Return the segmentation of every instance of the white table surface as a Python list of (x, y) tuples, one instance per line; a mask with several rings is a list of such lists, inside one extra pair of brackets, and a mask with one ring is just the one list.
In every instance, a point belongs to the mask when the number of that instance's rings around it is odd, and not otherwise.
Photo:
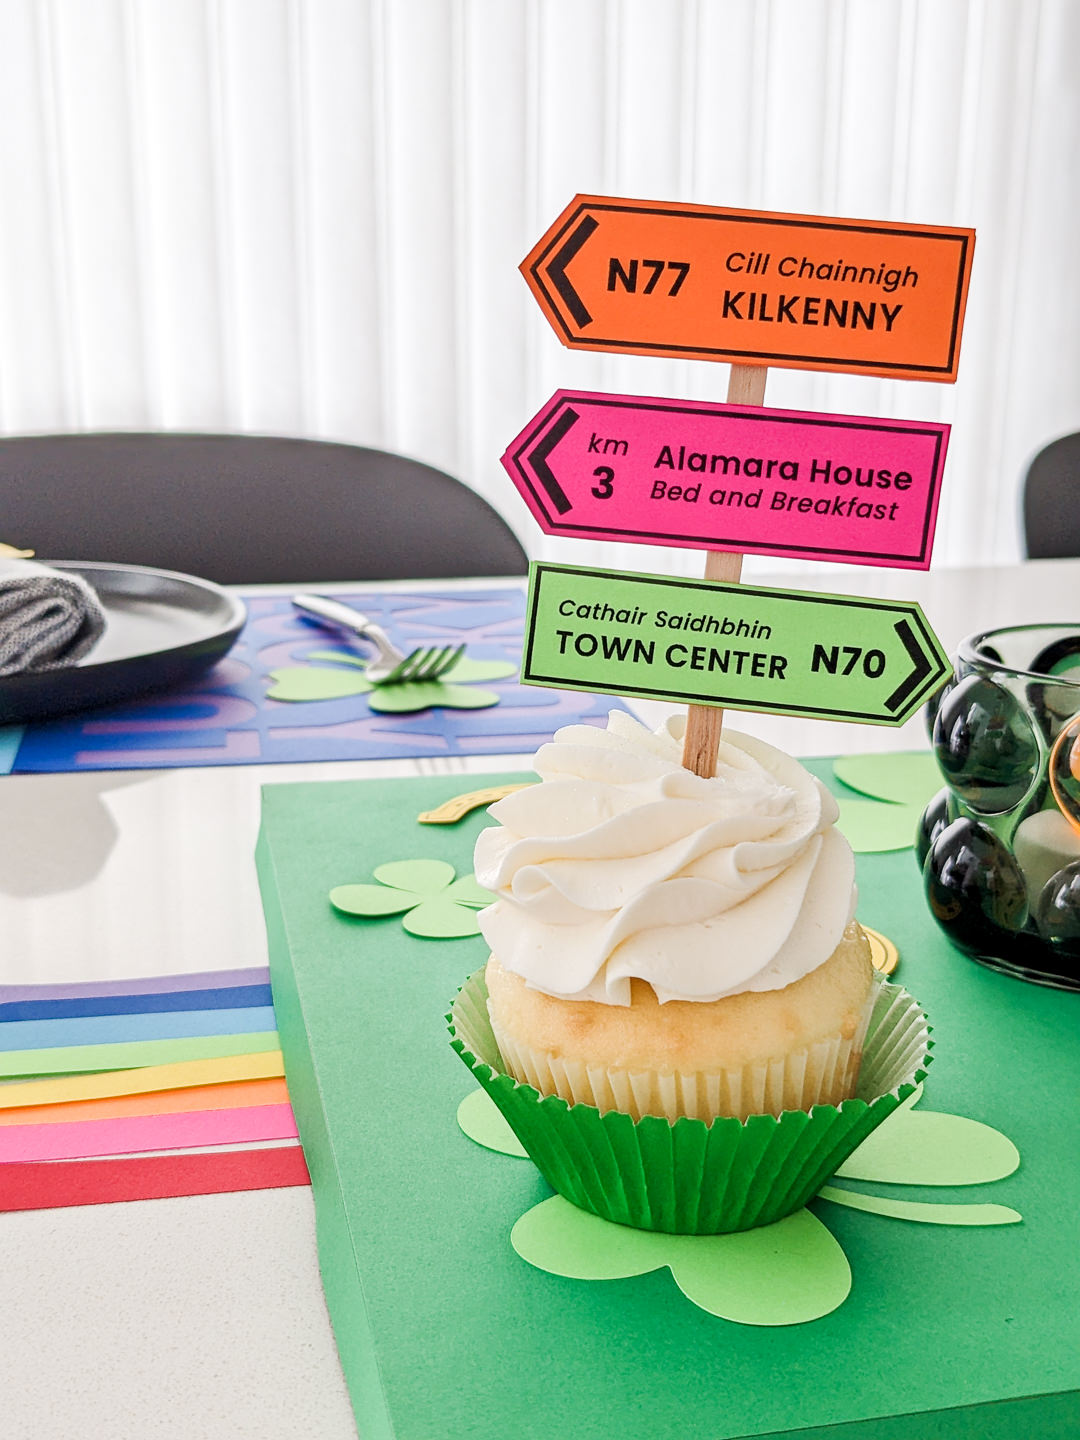
[[(322, 1440), (350, 1440), (356, 1433), (327, 1316), (316, 1261), (311, 1190), (288, 1189), (0, 1215), (0, 1435), (5, 1440)], [(0, 778), (0, 979), (7, 984), (117, 978), (265, 965), (265, 937), (252, 857), (263, 782), (501, 771), (528, 757), (489, 756)], [(993, 626), (1062, 619), (1080, 613), (1080, 561), (1039, 561), (1021, 566), (921, 573), (871, 569), (815, 576), (812, 589), (918, 600), (950, 655), (963, 635)], [(731, 723), (799, 755), (921, 748), (926, 742), (920, 716), (899, 729), (733, 714)], [(639, 713), (656, 722), (670, 707), (643, 703)], [(778, 583), (811, 588), (786, 576)]]

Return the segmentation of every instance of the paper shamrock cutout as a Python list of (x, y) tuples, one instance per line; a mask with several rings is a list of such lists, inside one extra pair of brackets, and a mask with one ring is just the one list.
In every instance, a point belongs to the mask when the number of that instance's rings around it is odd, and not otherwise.
[(958, 1186), (987, 1183), (1007, 1177), (1019, 1167), (1020, 1157), (1016, 1146), (1003, 1134), (980, 1122), (952, 1114), (914, 1109), (924, 1090), (921, 1084), (890, 1118), (868, 1136), (836, 1172), (839, 1178), (924, 1186)]
[(468, 1137), (488, 1149), (515, 1157), (528, 1158), (527, 1153), (500, 1110), (483, 1089), (477, 1088), (470, 1092), (462, 1101), (457, 1112), (458, 1125)]
[(517, 673), (517, 666), (510, 661), (476, 660), (464, 655), (446, 674), (436, 681), (408, 682), (377, 686), (364, 677), (367, 661), (347, 651), (311, 651), (309, 661), (324, 661), (338, 668), (309, 664), (272, 670), (267, 698), (279, 701), (304, 702), (340, 699), (365, 694), (371, 710), (380, 713), (408, 713), (430, 708), (475, 709), (491, 707), (499, 702), (499, 692), (477, 687), (474, 682), (504, 679)]
[(845, 787), (871, 799), (838, 797), (840, 812), (838, 827), (857, 853), (881, 852), (908, 848), (913, 845), (917, 826), (926, 804), (941, 787), (942, 781), (932, 756), (927, 752), (873, 754), (839, 757), (833, 762), (834, 775)]
[(460, 938), (479, 934), (476, 912), (495, 901), (494, 895), (480, 887), (472, 874), (456, 879), (454, 867), (443, 860), (413, 859), (384, 863), (372, 871), (377, 884), (348, 884), (335, 887), (329, 895), (332, 905), (344, 914), (367, 918), (402, 915), (403, 928), (415, 936), (431, 939)]
[(530, 1209), (512, 1228), (511, 1243), (520, 1256), (538, 1268), (569, 1278), (596, 1280), (635, 1277), (666, 1266), (686, 1297), (705, 1311), (737, 1323), (770, 1326), (803, 1323), (836, 1309), (850, 1292), (851, 1271), (843, 1250), (824, 1224), (806, 1208), (767, 1227), (718, 1236), (688, 1236), (636, 1230), (598, 1218), (557, 1195)]
[(927, 751), (913, 752), (895, 752), (837, 757), (833, 762), (834, 775), (848, 788), (881, 801), (924, 807), (942, 786), (943, 781), (932, 754)]
[(869, 800), (838, 798), (839, 812), (837, 827), (856, 853), (877, 853), (910, 848), (914, 843), (917, 825), (922, 814), (922, 807), (916, 806), (879, 803)]
[[(791, 1325), (816, 1320), (836, 1309), (850, 1292), (851, 1274), (846, 1255), (823, 1221), (806, 1209), (759, 1229), (715, 1236), (675, 1235), (634, 1229), (596, 1217), (556, 1195), (531, 1208), (513, 1226), (510, 1243), (524, 1260), (549, 1273), (581, 1280), (629, 1278), (668, 1267), (681, 1291), (698, 1307), (728, 1321), (761, 1326)], [(922, 1093), (922, 1085), (847, 1159), (835, 1177), (897, 1184), (955, 1186), (988, 1183), (1012, 1174), (1020, 1160), (1013, 1142), (989, 1126), (956, 1115), (912, 1110)], [(854, 1209), (914, 1222), (960, 1226), (1016, 1224), (1023, 1217), (1008, 1207), (991, 1204), (926, 1203), (881, 1197), (830, 1183), (817, 1197)], [(493, 1101), (480, 1089), (467, 1096), (458, 1109), (458, 1122), (465, 1134), (486, 1148), (517, 1157), (526, 1153)]]

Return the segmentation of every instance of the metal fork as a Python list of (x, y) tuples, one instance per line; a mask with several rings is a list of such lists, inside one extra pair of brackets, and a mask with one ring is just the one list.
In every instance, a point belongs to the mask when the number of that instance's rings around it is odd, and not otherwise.
[(364, 674), (373, 684), (380, 685), (400, 683), (407, 681), (431, 681), (439, 678), (450, 670), (464, 654), (465, 645), (418, 647), (406, 654), (391, 641), (384, 630), (367, 616), (340, 601), (312, 593), (293, 596), (293, 603), (298, 609), (319, 619), (350, 631), (374, 644), (378, 652), (376, 659), (367, 666)]

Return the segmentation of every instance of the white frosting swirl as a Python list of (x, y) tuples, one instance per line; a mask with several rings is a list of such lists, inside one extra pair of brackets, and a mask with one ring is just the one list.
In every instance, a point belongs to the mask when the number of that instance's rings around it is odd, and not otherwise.
[(606, 730), (584, 725), (566, 727), (536, 753), (535, 768), (543, 783), (516, 792), (490, 808), (500, 826), (484, 830), (477, 839), (474, 864), (478, 881), (499, 896), (479, 917), (482, 934), (504, 968), (523, 977), (529, 986), (560, 998), (629, 1005), (631, 977), (650, 983), (661, 1000), (712, 1001), (738, 992), (777, 990), (803, 977), (830, 957), (854, 911), (854, 862), (850, 846), (834, 825), (839, 812), (833, 797), (797, 761), (758, 740), (724, 729), (715, 778), (703, 779), (682, 767), (680, 737), (686, 721), (680, 716), (653, 733), (623, 712), (611, 712)]

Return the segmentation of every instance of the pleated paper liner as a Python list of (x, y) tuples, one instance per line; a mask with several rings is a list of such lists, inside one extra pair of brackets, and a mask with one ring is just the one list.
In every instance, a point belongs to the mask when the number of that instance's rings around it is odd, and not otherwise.
[(849, 1037), (838, 1034), (777, 1060), (712, 1071), (635, 1071), (617, 1067), (588, 1065), (520, 1044), (492, 1020), (493, 1036), (505, 1069), (544, 1095), (558, 1095), (569, 1104), (593, 1105), (602, 1112), (621, 1111), (636, 1121), (650, 1114), (673, 1122), (684, 1116), (710, 1123), (718, 1114), (744, 1120), (758, 1114), (810, 1109), (815, 1104), (838, 1103), (853, 1093), (876, 991), (871, 989), (856, 1033)]
[(674, 1122), (648, 1115), (637, 1121), (627, 1114), (547, 1096), (505, 1074), (489, 1020), (483, 971), (476, 971), (462, 987), (447, 1018), (455, 1050), (496, 1104), (549, 1184), (572, 1203), (603, 1218), (636, 1228), (683, 1234), (727, 1233), (770, 1224), (803, 1207), (877, 1125), (902, 1103), (924, 1077), (930, 1058), (929, 1025), (919, 1005), (902, 987), (880, 981), (867, 1034), (855, 1098), (802, 1111), (705, 1122), (683, 1116)]

